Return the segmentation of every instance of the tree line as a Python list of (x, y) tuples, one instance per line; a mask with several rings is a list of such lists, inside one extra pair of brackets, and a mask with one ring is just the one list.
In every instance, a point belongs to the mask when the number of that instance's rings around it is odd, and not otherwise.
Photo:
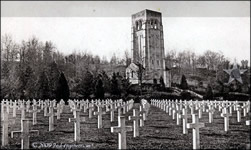
[[(166, 60), (169, 67), (174, 67), (178, 68), (181, 73), (182, 74), (187, 71), (192, 73), (196, 73), (196, 68), (205, 68), (208, 70), (217, 71), (223, 67), (225, 68), (223, 69), (229, 69), (231, 66), (230, 60), (220, 51), (207, 50), (202, 54), (197, 54), (192, 50), (190, 50), (178, 51), (174, 49), (167, 52)], [(246, 70), (248, 64), (248, 60), (242, 60), (240, 65), (238, 66), (241, 68), (245, 68)]]
[[(54, 43), (50, 41), (42, 42), (36, 37), (32, 37), (28, 40), (20, 43), (15, 42), (11, 36), (7, 34), (1, 37), (1, 98), (37, 98), (44, 99), (48, 98), (52, 99), (69, 98), (93, 98), (116, 97), (127, 96), (130, 92), (130, 84), (125, 75), (120, 72), (113, 71), (113, 68), (118, 65), (127, 66), (131, 63), (128, 51), (125, 51), (123, 58), (119, 58), (114, 53), (109, 61), (106, 57), (99, 58), (100, 56), (91, 54), (86, 52), (77, 52), (75, 51), (68, 55), (61, 54)], [(200, 67), (212, 71), (216, 72), (216, 82), (223, 85), (227, 79), (224, 74), (223, 69), (231, 68), (230, 61), (220, 52), (216, 52), (208, 50), (200, 56), (191, 50), (187, 50), (179, 52), (175, 50), (170, 50), (165, 57), (167, 66), (172, 69), (172, 78), (175, 74), (179, 76), (190, 74), (197, 75), (196, 68)], [(241, 68), (247, 68), (247, 61), (243, 59)], [(164, 85), (163, 78), (159, 78), (161, 85), (164, 90)], [(109, 73), (105, 68), (110, 65), (111, 70)], [(157, 79), (154, 79), (154, 84), (157, 84)], [(176, 68), (177, 72), (172, 68)]]
[(111, 77), (106, 71), (103, 70), (102, 65), (117, 65), (121, 64), (125, 65), (130, 63), (130, 60), (128, 56), (128, 52), (125, 52), (125, 58), (120, 59), (114, 54), (109, 62), (104, 56), (102, 59), (98, 56), (94, 56), (88, 53), (78, 53), (74, 52), (71, 54), (66, 56), (59, 52), (56, 47), (51, 41), (47, 41), (44, 43), (40, 41), (35, 37), (30, 38), (30, 39), (19, 44), (14, 41), (10, 35), (3, 35), (1, 41), (1, 98), (10, 98), (14, 99), (16, 98), (27, 99), (36, 98), (45, 99), (49, 98), (51, 99), (70, 98), (68, 97), (77, 98), (89, 98), (93, 97), (98, 98), (104, 98), (105, 94), (110, 94), (110, 96), (120, 97), (128, 94), (129, 81), (123, 75), (114, 72)]

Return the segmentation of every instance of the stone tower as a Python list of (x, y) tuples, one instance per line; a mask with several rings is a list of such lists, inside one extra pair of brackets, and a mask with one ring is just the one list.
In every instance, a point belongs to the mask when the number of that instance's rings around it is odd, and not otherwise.
[(148, 83), (152, 83), (154, 78), (158, 80), (159, 81), (160, 76), (162, 76), (166, 85), (168, 81), (166, 71), (164, 56), (165, 56), (164, 45), (163, 32), (162, 17), (160, 12), (152, 11), (147, 9), (132, 15), (132, 26), (131, 30), (132, 42), (131, 40), (132, 49), (131, 47), (132, 53), (132, 63), (137, 64), (141, 64), (144, 68), (143, 76), (143, 80)]

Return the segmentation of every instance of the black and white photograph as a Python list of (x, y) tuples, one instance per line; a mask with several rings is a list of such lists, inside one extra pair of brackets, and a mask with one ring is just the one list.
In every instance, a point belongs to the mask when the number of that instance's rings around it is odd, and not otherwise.
[(1, 149), (245, 149), (250, 150), (251, 121), (250, 102), (250, 0), (244, 1), (5, 1), (1, 1), (1, 69), (0, 73), (1, 125)]

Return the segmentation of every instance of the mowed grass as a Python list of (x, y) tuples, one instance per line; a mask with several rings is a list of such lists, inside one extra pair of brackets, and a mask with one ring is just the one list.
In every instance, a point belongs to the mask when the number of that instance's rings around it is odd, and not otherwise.
[[(33, 126), (31, 121), (30, 126), (31, 130), (39, 130), (39, 135), (30, 136), (30, 146), (32, 149), (32, 143), (37, 142), (45, 143), (70, 144), (87, 145), (87, 149), (93, 148), (98, 149), (96, 148), (118, 149), (118, 133), (111, 133), (110, 127), (119, 125), (118, 124), (117, 110), (115, 113), (115, 121), (110, 123), (110, 112), (107, 112), (103, 117), (103, 129), (97, 129), (97, 116), (93, 116), (90, 120), (88, 117), (88, 110), (84, 113), (82, 109), (81, 113), (81, 117), (86, 117), (86, 122), (81, 123), (81, 140), (78, 144), (74, 142), (74, 122), (68, 122), (68, 118), (73, 118), (73, 114), (70, 110), (69, 106), (65, 106), (60, 120), (55, 119), (55, 131), (49, 132), (49, 117), (43, 117), (43, 110), (37, 114), (38, 124)], [(180, 125), (176, 125), (176, 119), (174, 120), (166, 113), (160, 109), (154, 106), (151, 106), (146, 121), (144, 122), (145, 126), (139, 128), (140, 136), (136, 138), (133, 138), (133, 132), (127, 132), (127, 148), (132, 149), (192, 149), (192, 131), (190, 128), (187, 135), (182, 135), (182, 121)], [(200, 129), (200, 141), (202, 149), (246, 149), (248, 143), (250, 145), (250, 126), (245, 126), (245, 121), (250, 119), (250, 113), (245, 118), (243, 115), (240, 123), (237, 122), (237, 112), (233, 110), (233, 114), (230, 118), (228, 133), (224, 131), (224, 119), (220, 116), (220, 112), (216, 109), (214, 116), (213, 124), (208, 123), (208, 113), (203, 112), (202, 117), (199, 121), (205, 123), (205, 127)], [(2, 148), (13, 149), (21, 149), (21, 139), (17, 135), (12, 138), (10, 136), (10, 131), (21, 130), (21, 125), (20, 120), (21, 116), (20, 111), (17, 111), (17, 118), (12, 118), (12, 109), (10, 109), (9, 120), (15, 120), (15, 123), (10, 121), (9, 130), (9, 141), (10, 145)], [(128, 126), (133, 126), (133, 122), (128, 120), (128, 116), (132, 114), (132, 109), (124, 115), (127, 117), (126, 124)], [(32, 118), (32, 113), (30, 113), (25, 116)], [(134, 104), (134, 108), (139, 108), (139, 104)], [(189, 123), (192, 122), (191, 115), (188, 120)]]

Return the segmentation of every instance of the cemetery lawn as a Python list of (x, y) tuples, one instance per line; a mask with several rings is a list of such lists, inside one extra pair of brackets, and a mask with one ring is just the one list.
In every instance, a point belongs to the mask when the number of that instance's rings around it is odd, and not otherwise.
[[(163, 111), (156, 107), (151, 106), (145, 122), (144, 121), (145, 126), (139, 128), (139, 137), (133, 139), (133, 132), (127, 132), (127, 148), (132, 149), (192, 149), (192, 131), (190, 128), (187, 135), (182, 135), (182, 120), (181, 125), (177, 126), (176, 121)], [(202, 149), (245, 149), (247, 144), (250, 144), (250, 126), (245, 126), (245, 121), (250, 119), (250, 112), (244, 119), (243, 115), (240, 123), (237, 122), (237, 112), (233, 110), (233, 114), (230, 118), (229, 125), (229, 132), (224, 132), (224, 121), (217, 109), (215, 110), (213, 123), (208, 123), (208, 112), (202, 112), (202, 118), (198, 120), (205, 123), (205, 127), (200, 129), (200, 143)], [(86, 149), (95, 148), (118, 149), (118, 133), (111, 133), (111, 126), (117, 126), (118, 124), (117, 111), (115, 111), (115, 121), (110, 124), (110, 112), (103, 116), (103, 129), (97, 129), (97, 116), (93, 116), (90, 120), (88, 117), (88, 109), (85, 114), (82, 109), (81, 113), (81, 117), (86, 117), (86, 123), (81, 123), (81, 140), (77, 145), (85, 145)], [(71, 145), (74, 144), (74, 123), (68, 122), (68, 118), (73, 118), (72, 111), (71, 113), (68, 105), (64, 109), (60, 120), (55, 119), (55, 131), (49, 132), (48, 127), (49, 117), (43, 117), (43, 110), (37, 114), (37, 118), (38, 124), (33, 126), (31, 121), (30, 128), (34, 130), (39, 130), (39, 136), (34, 135), (30, 137), (30, 146), (32, 149), (32, 143), (36, 142), (47, 143), (67, 144)], [(0, 148), (15, 149), (21, 149), (21, 141), (19, 137), (15, 135), (13, 139), (10, 136), (10, 131), (20, 130), (20, 120), (21, 116), (20, 111), (17, 111), (17, 118), (14, 123), (9, 125), (9, 141), (10, 145), (6, 147), (2, 147)], [(132, 114), (132, 108), (125, 116), (127, 117), (126, 124), (128, 126), (133, 126), (133, 121), (128, 121), (128, 116)], [(12, 116), (12, 109), (10, 109), (9, 119), (14, 120)], [(191, 123), (191, 115), (188, 119), (188, 123)], [(133, 106), (139, 108), (138, 103)], [(189, 110), (187, 114), (191, 114)], [(30, 117), (32, 117), (32, 113), (30, 113)]]

